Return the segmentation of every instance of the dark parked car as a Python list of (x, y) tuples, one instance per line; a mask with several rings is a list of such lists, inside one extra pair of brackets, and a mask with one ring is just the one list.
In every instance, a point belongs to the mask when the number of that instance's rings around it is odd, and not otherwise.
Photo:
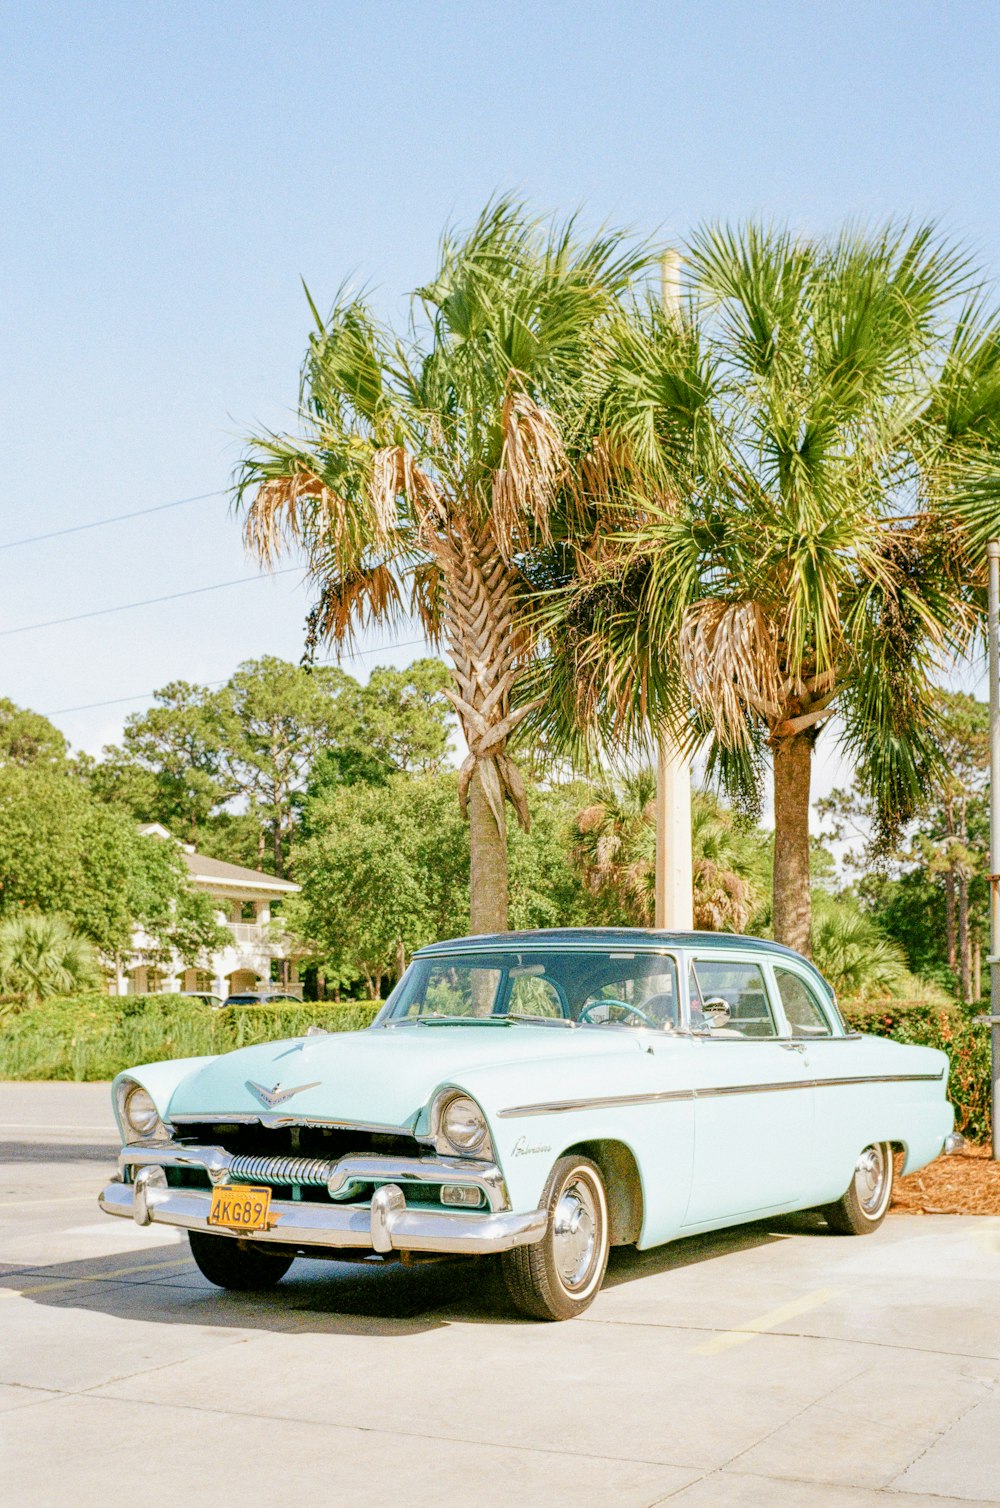
[(220, 1003), (220, 1007), (277, 1003), (287, 1002), (301, 1004), (301, 998), (286, 992), (274, 991), (260, 991), (232, 994)]

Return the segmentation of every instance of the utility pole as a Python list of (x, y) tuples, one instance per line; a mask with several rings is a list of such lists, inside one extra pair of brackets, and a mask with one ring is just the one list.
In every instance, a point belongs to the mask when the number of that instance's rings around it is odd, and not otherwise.
[(998, 1079), (1000, 1075), (1000, 541), (990, 541), (987, 546), (988, 564), (988, 652), (990, 727), (990, 994), (991, 1090), (992, 1158), (1000, 1161), (1000, 1114), (998, 1110)]
[[(658, 743), (656, 811), (655, 898), (655, 927), (678, 932), (693, 928), (693, 888), (691, 830), (691, 781), (689, 760), (667, 732), (662, 731)], [(666, 251), (661, 263), (661, 290), (664, 312), (670, 320), (679, 324), (681, 316), (679, 268), (681, 260), (675, 251)]]

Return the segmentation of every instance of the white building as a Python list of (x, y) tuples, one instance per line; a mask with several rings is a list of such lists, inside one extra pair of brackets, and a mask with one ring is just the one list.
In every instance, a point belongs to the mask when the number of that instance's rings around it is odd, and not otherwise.
[[(195, 888), (208, 894), (215, 903), (217, 920), (225, 926), (232, 939), (225, 948), (207, 957), (201, 967), (188, 967), (177, 954), (165, 962), (148, 962), (157, 949), (154, 941), (137, 928), (133, 940), (133, 953), (118, 977), (117, 993), (204, 991), (223, 996), (275, 987), (286, 993), (301, 995), (296, 941), (280, 930), (280, 923), (272, 915), (272, 905), (298, 892), (300, 886), (261, 871), (244, 868), (197, 853), (191, 846), (182, 845), (182, 856)], [(158, 823), (142, 824), (141, 834), (163, 840), (171, 838), (168, 830)]]

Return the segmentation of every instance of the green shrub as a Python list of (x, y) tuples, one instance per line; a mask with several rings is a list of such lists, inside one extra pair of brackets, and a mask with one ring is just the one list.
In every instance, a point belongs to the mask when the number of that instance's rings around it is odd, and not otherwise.
[(974, 1023), (972, 1011), (953, 1006), (941, 1006), (927, 1001), (909, 1002), (891, 1000), (843, 1005), (843, 1012), (851, 1029), (900, 1041), (937, 1048), (947, 1053), (951, 1062), (948, 1093), (956, 1114), (956, 1128), (973, 1141), (984, 1141), (990, 1138), (990, 1032), (988, 1027)]
[(0, 1020), (0, 1079), (106, 1080), (128, 1066), (165, 1059), (223, 1053), (239, 1047), (301, 1035), (313, 1024), (330, 1031), (352, 1031), (370, 1024), (380, 1003), (281, 1003), (213, 1010), (198, 1001), (175, 996), (154, 995), (113, 997), (95, 994), (49, 1000)]

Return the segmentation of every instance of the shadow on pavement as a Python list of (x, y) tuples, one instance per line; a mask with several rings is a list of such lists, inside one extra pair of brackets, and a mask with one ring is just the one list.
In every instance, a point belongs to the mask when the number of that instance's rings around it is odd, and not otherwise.
[[(0, 1285), (44, 1306), (83, 1309), (145, 1322), (180, 1323), (260, 1330), (363, 1334), (388, 1337), (418, 1334), (459, 1320), (465, 1323), (533, 1323), (510, 1314), (496, 1259), (450, 1259), (407, 1266), (400, 1262), (345, 1263), (298, 1259), (283, 1282), (274, 1289), (251, 1295), (216, 1290), (196, 1270), (185, 1243), (117, 1254), (18, 1271), (0, 1278)], [(764, 1246), (792, 1237), (826, 1237), (829, 1231), (819, 1214), (807, 1213), (682, 1239), (642, 1253), (628, 1247), (613, 1250), (605, 1285), (611, 1287)]]
[(119, 1149), (118, 1142), (88, 1142), (76, 1140), (50, 1141), (20, 1141), (0, 1142), (0, 1163), (39, 1162), (62, 1167), (65, 1163), (75, 1161), (97, 1161), (105, 1163), (112, 1172), (116, 1168)]

